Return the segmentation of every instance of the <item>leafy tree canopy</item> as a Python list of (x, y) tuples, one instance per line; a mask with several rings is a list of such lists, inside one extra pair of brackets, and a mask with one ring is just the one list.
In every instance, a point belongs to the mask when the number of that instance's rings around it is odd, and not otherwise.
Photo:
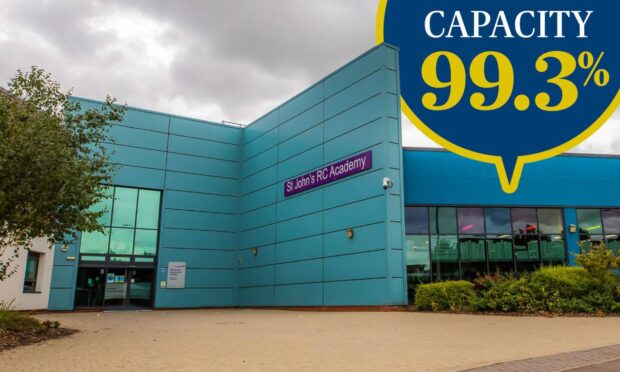
[(58, 83), (52, 80), (51, 75), (39, 68), (33, 66), (29, 72), (18, 71), (9, 83), (9, 94), (0, 93), (0, 282), (14, 273), (16, 268), (12, 265), (22, 249), (28, 248), (31, 240), (37, 237), (46, 237), (51, 244), (75, 237), (75, 231), (103, 231), (97, 220), (105, 211), (90, 211), (89, 207), (105, 196), (99, 185), (110, 183), (116, 167), (111, 164), (105, 144), (114, 142), (109, 135), (110, 122), (121, 121), (126, 108), (114, 105), (115, 100), (108, 96), (100, 108), (83, 110), (79, 102), (70, 98), (70, 92), (62, 92)]

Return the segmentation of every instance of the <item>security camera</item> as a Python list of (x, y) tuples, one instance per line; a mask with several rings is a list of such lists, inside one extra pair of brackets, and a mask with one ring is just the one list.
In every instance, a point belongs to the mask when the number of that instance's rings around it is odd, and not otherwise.
[(393, 187), (393, 183), (391, 179), (387, 177), (386, 176), (383, 180), (383, 189), (386, 190)]

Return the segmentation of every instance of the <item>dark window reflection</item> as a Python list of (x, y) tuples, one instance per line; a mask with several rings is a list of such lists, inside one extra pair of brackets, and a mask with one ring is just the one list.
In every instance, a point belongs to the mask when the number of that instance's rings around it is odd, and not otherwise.
[(493, 274), (498, 272), (505, 273), (509, 273), (514, 272), (514, 267), (513, 260), (514, 256), (513, 251), (513, 246), (512, 235), (489, 235), (486, 240), (489, 260), (489, 272)]
[(486, 208), (485, 211), (486, 233), (489, 234), (510, 234), (512, 230), (511, 227), (511, 223), (510, 208)]
[(406, 230), (406, 234), (429, 234), (428, 219), (428, 208), (424, 207), (419, 208), (415, 207), (409, 207), (405, 209), (406, 224), (405, 222)]
[(542, 256), (543, 263), (548, 266), (562, 265), (566, 260), (566, 246), (562, 235), (553, 235), (551, 236), (542, 236), (540, 240), (540, 248)]
[(539, 245), (538, 236), (534, 235), (514, 235), (514, 248), (516, 263), (516, 268), (518, 273), (533, 271), (539, 267), (540, 262)]
[(431, 236), (431, 256), (433, 265), (434, 279), (439, 281), (444, 280), (458, 280), (460, 277), (459, 273), (458, 254), (458, 242), (456, 236), (452, 235), (453, 236)]
[(539, 234), (563, 234), (564, 232), (562, 213), (562, 209), (538, 209)]
[(537, 218), (536, 209), (526, 208), (515, 208), (511, 210), (513, 227), (513, 233), (518, 234), (538, 234), (538, 226)]
[(620, 234), (620, 209), (602, 209), (602, 215), (603, 221), (605, 234)]
[(452, 235), (457, 234), (457, 223), (456, 208), (436, 208), (432, 207), (434, 208), (429, 208), (429, 216), (430, 230), (432, 235)]
[(470, 235), (475, 234), (484, 234), (484, 213), (482, 208), (458, 208), (458, 214), (459, 234), (466, 234)]
[(465, 279), (474, 279), (480, 275), (484, 275), (487, 271), (485, 240), (483, 236), (461, 236), (459, 239), (460, 252), (461, 256), (461, 265), (462, 277)]
[(598, 235), (603, 233), (602, 226), (601, 214), (599, 209), (578, 209), (577, 212), (578, 218), (579, 232), (581, 236)]
[(406, 239), (407, 246), (406, 247), (407, 273), (408, 291), (409, 299), (412, 303), (415, 296), (415, 288), (420, 284), (431, 282), (430, 242), (429, 235), (420, 235), (418, 236), (407, 236)]

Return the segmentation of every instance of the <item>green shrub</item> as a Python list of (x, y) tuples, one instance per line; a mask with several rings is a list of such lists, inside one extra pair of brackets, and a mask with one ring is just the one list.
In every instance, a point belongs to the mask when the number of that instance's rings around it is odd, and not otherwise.
[(39, 332), (45, 330), (45, 327), (36, 319), (32, 317), (18, 312), (13, 310), (2, 310), (0, 313), (0, 329), (8, 331), (20, 332), (21, 331), (32, 331)]
[(465, 281), (449, 281), (445, 282), (441, 282), (421, 285), (416, 289), (415, 304), (418, 309), (424, 311), (467, 311), (474, 310), (477, 299), (473, 284)]
[(41, 332), (48, 328), (38, 320), (26, 314), (16, 311), (11, 308), (12, 302), (10, 303), (0, 303), (0, 332), (5, 331), (19, 332), (28, 331)]
[(611, 271), (616, 270), (620, 267), (620, 256), (616, 256), (613, 251), (608, 248), (605, 244), (600, 244), (591, 247), (588, 251), (584, 251), (580, 254), (576, 255), (576, 260), (577, 264), (585, 269), (593, 280), (598, 284), (605, 285), (612, 285), (615, 281), (617, 286), (618, 276)]
[(480, 310), (488, 311), (511, 312), (533, 312), (538, 311), (538, 306), (528, 284), (529, 279), (526, 275), (520, 278), (514, 278), (509, 275), (498, 274), (492, 277), (485, 277), (477, 280), (477, 286), (479, 289), (479, 296), (477, 306)]
[(544, 267), (531, 274), (531, 287), (543, 289), (549, 292), (554, 292), (565, 298), (572, 297), (581, 296), (588, 293), (593, 287), (593, 281), (585, 269), (577, 267)]
[(581, 312), (586, 313), (609, 312), (614, 305), (613, 291), (598, 286), (589, 273), (584, 268), (570, 267), (545, 267), (533, 273), (529, 285), (530, 289), (540, 306), (540, 311), (555, 313)]
[(614, 272), (620, 265), (620, 259), (603, 244), (576, 256), (577, 262), (581, 267), (544, 267), (531, 274), (518, 277), (499, 273), (493, 276), (478, 278), (473, 284), (462, 281), (454, 281), (420, 285), (416, 290), (415, 303), (419, 310), (446, 311), (463, 311), (476, 310), (500, 312), (539, 313), (582, 313), (597, 314), (615, 312), (620, 312), (620, 276)]

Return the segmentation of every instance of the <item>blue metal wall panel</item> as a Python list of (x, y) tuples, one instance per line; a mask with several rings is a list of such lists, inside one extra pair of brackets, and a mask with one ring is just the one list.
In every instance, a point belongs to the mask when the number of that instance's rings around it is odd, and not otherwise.
[(491, 205), (526, 206), (620, 207), (620, 198), (617, 190), (620, 183), (620, 158), (606, 157), (561, 156), (525, 166), (518, 191), (513, 194), (505, 194), (500, 187), (494, 165), (477, 162), (463, 158), (448, 152), (405, 150), (404, 154), (405, 174), (405, 200), (407, 204), (449, 205)]

